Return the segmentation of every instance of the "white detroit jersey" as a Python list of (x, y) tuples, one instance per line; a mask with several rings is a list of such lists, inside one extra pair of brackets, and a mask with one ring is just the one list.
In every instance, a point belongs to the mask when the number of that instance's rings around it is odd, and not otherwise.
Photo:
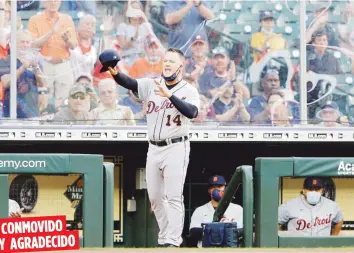
[(319, 203), (314, 206), (308, 204), (304, 196), (302, 195), (282, 204), (278, 210), (278, 223), (282, 225), (288, 223), (288, 231), (284, 233), (279, 231), (281, 235), (292, 236), (330, 236), (332, 225), (336, 224), (342, 221), (343, 215), (337, 203), (329, 199), (322, 196)]
[[(159, 90), (154, 80), (155, 79), (145, 78), (137, 79), (138, 85), (138, 92), (139, 98), (147, 104), (147, 113), (146, 111), (149, 140), (159, 141), (177, 137), (188, 136), (189, 134), (189, 129), (190, 119), (182, 115), (174, 106), (168, 98), (161, 97), (154, 92)], [(200, 103), (199, 94), (196, 88), (183, 80), (170, 90), (176, 97), (177, 97), (196, 106), (199, 111)], [(160, 83), (165, 81), (162, 79), (156, 79)]]
[[(213, 222), (213, 218), (215, 211), (214, 207), (212, 205), (211, 201), (204, 205), (199, 207), (195, 209), (191, 218), (190, 229), (193, 228), (202, 228), (202, 223), (208, 223)], [(243, 208), (239, 205), (232, 203), (230, 203), (224, 214), (224, 218), (228, 220), (224, 222), (236, 222), (237, 224), (237, 228), (243, 228)], [(198, 243), (198, 247), (202, 247), (202, 243), (200, 240)]]
[(8, 212), (9, 218), (11, 213), (21, 212), (21, 209), (19, 205), (15, 200), (9, 199), (9, 208), (8, 206), (9, 210)]

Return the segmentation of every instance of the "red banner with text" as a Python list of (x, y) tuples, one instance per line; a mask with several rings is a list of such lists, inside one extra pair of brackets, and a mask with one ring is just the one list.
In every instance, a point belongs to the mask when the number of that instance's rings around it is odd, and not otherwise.
[(16, 252), (31, 252), (48, 251), (71, 250), (80, 250), (79, 231), (76, 230), (70, 231), (66, 229), (66, 216), (42, 216), (40, 217), (18, 218), (10, 218), (0, 219), (0, 252), (5, 252), (9, 253)]

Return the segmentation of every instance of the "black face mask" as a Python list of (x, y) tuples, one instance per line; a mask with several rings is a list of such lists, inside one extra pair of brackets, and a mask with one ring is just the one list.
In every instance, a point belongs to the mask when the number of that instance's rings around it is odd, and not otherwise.
[(167, 77), (162, 74), (163, 79), (168, 82), (174, 81), (177, 77), (180, 72), (181, 65), (176, 71), (175, 73), (168, 77)]

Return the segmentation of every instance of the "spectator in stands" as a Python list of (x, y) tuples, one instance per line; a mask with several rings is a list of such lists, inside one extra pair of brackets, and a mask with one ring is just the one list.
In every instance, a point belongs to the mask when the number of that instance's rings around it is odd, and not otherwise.
[(104, 79), (99, 82), (99, 93), (101, 102), (99, 106), (92, 111), (93, 115), (94, 115), (96, 120), (97, 120), (96, 124), (104, 124), (125, 125), (135, 125), (134, 116), (133, 112), (130, 108), (126, 106), (118, 105), (117, 96), (116, 84), (114, 80), (110, 79)]
[(88, 74), (82, 73), (84, 74), (79, 75), (77, 79), (76, 80), (76, 84), (81, 84), (85, 88), (87, 93), (90, 98), (89, 107), (89, 111), (90, 111), (97, 107), (100, 101), (99, 97), (97, 95), (93, 86), (93, 84), (92, 77)]
[[(43, 77), (43, 74), (36, 59), (32, 58), (29, 51), (30, 46), (32, 42), (32, 35), (28, 30), (17, 31), (17, 47), (16, 45), (17, 54), (17, 118), (31, 118), (39, 116), (38, 97), (38, 87), (42, 87), (45, 86), (45, 81)], [(10, 58), (6, 59), (0, 60), (0, 73), (1, 81), (5, 89), (4, 108), (3, 110), (5, 118), (10, 116), (10, 87), (11, 83), (10, 66)]]
[(9, 51), (10, 29), (9, 25), (11, 14), (11, 10), (10, 1), (0, 0), (0, 59), (2, 59), (8, 55)]
[(144, 103), (130, 90), (129, 91), (129, 96), (126, 97), (119, 102), (119, 105), (129, 107), (132, 111), (134, 115), (134, 119), (138, 122), (137, 123), (143, 124), (146, 123), (146, 107)]
[[(321, 29), (314, 32), (313, 34), (313, 38), (310, 45), (307, 46), (307, 69), (319, 74), (324, 74), (331, 75), (342, 74), (343, 72), (338, 59), (334, 57), (333, 50), (327, 48), (328, 44), (328, 37), (325, 30)], [(307, 99), (309, 103), (319, 99), (324, 94), (321, 94), (322, 87), (322, 83), (313, 83), (313, 85), (317, 85), (308, 93)], [(318, 102), (308, 105), (308, 119), (314, 119), (316, 112), (320, 106)]]
[(241, 97), (244, 104), (247, 107), (249, 103), (250, 97), (250, 92), (247, 86), (240, 82), (236, 82), (234, 86), (235, 88), (236, 95)]
[(140, 58), (136, 61), (134, 63), (129, 71), (129, 75), (134, 78), (156, 78), (161, 76), (162, 70), (163, 59), (161, 56), (164, 52), (158, 41), (155, 37), (153, 37), (145, 42), (145, 56)]
[(49, 102), (49, 95), (48, 88), (46, 87), (39, 87), (38, 90), (38, 103), (40, 118), (42, 120), (51, 120), (54, 118), (56, 111), (54, 104)]
[(261, 11), (260, 14), (260, 31), (252, 35), (251, 40), (251, 46), (254, 51), (253, 56), (254, 54), (254, 61), (258, 62), (264, 55), (271, 51), (285, 49), (287, 45), (286, 41), (281, 35), (274, 32), (275, 21), (273, 13), (270, 11)]
[[(92, 75), (95, 64), (97, 60), (97, 51), (92, 42), (92, 38), (96, 32), (96, 18), (92, 15), (88, 14), (81, 17), (77, 29), (77, 34), (73, 33), (65, 32), (63, 36), (67, 46), (70, 50), (70, 59), (71, 63), (74, 73), (74, 79), (77, 79), (80, 73), (88, 73)], [(68, 36), (77, 36), (78, 43), (75, 48), (69, 48), (73, 45), (71, 44), (72, 38)]]
[(212, 52), (212, 68), (209, 69), (209, 71), (203, 73), (199, 80), (199, 87), (200, 93), (210, 98), (215, 96), (219, 92), (219, 88), (223, 85), (227, 83), (234, 83), (236, 80), (236, 67), (233, 61), (230, 61), (228, 52), (225, 48), (221, 47), (216, 47)]
[(286, 127), (290, 126), (290, 116), (286, 105), (286, 101), (284, 99), (284, 94), (279, 90), (273, 90), (271, 94), (268, 98), (268, 105), (266, 109), (264, 110), (269, 110), (270, 117), (270, 121), (269, 123), (273, 126), (279, 126)]
[(200, 110), (198, 111), (198, 115), (195, 119), (191, 120), (195, 123), (196, 122), (215, 121), (216, 117), (215, 110), (213, 105), (209, 99), (203, 95), (200, 95)]
[(338, 107), (338, 106), (335, 102), (331, 101), (328, 101), (325, 105), (324, 104), (319, 112), (318, 110), (317, 117), (323, 121), (317, 125), (319, 126), (332, 127), (343, 127), (343, 125), (339, 123), (340, 113)]
[(308, 19), (307, 23), (306, 42), (306, 43), (310, 43), (312, 41), (314, 32), (320, 29), (322, 30), (323, 29), (327, 35), (328, 41), (328, 45), (330, 46), (334, 46), (338, 47), (339, 44), (338, 39), (338, 34), (337, 36), (335, 29), (331, 26), (333, 25), (328, 24), (329, 14), (329, 2), (327, 1), (318, 1), (318, 3), (314, 4), (313, 5), (313, 17)]
[(121, 56), (126, 67), (128, 71), (136, 60), (141, 57), (144, 53), (143, 49), (146, 42), (148, 38), (156, 37), (152, 29), (152, 27), (145, 15), (143, 11), (143, 8), (140, 2), (135, 0), (132, 0), (127, 2), (127, 9), (125, 14), (127, 19), (126, 23), (122, 23), (118, 26), (117, 33), (118, 40), (121, 51)]
[(248, 123), (250, 120), (250, 116), (243, 102), (243, 98), (240, 94), (236, 94), (234, 85), (231, 84), (224, 86), (219, 89), (220, 93), (218, 94), (218, 98), (214, 101), (213, 106), (215, 110), (216, 118), (219, 122), (226, 122), (230, 121), (240, 123)]
[[(32, 45), (35, 48), (39, 48), (42, 55), (46, 57), (43, 63), (43, 70), (44, 74), (47, 78), (47, 86), (49, 90), (50, 97), (55, 97), (55, 106), (58, 107), (62, 104), (63, 100), (68, 96), (68, 92), (74, 83), (73, 72), (70, 60), (70, 53), (68, 43), (71, 44), (70, 48), (75, 48), (78, 43), (76, 36), (66, 34), (75, 34), (75, 26), (72, 17), (64, 13), (58, 12), (61, 4), (61, 0), (44, 0), (43, 5), (45, 9), (41, 14), (33, 16), (29, 19), (28, 27), (34, 38)], [(68, 38), (72, 41), (63, 41)]]
[[(280, 88), (279, 70), (271, 68), (266, 68), (262, 77), (261, 78), (261, 84), (263, 93), (262, 95), (253, 97), (249, 105), (248, 110), (250, 114), (252, 123), (261, 124), (268, 124), (271, 120), (271, 109), (268, 104), (269, 96), (281, 89)], [(290, 114), (291, 119), (291, 123), (297, 123), (300, 119), (299, 106), (296, 102), (288, 101), (287, 104), (287, 108)]]
[[(177, 1), (167, 1), (165, 8), (165, 22), (168, 26), (169, 30), (168, 37), (168, 47), (178, 48), (188, 54), (187, 50), (190, 46), (193, 34), (198, 32), (203, 33), (205, 37), (207, 37), (206, 30), (201, 25), (203, 21), (213, 19), (215, 16), (210, 7), (208, 1), (196, 0), (179, 0)], [(199, 31), (197, 30), (202, 29)]]
[(94, 119), (93, 114), (88, 112), (87, 104), (89, 101), (89, 97), (87, 93), (85, 88), (80, 84), (75, 84), (69, 91), (68, 106), (61, 109), (54, 117), (55, 125), (60, 123), (65, 124), (88, 125), (92, 125)]
[(340, 64), (339, 60), (334, 57), (332, 49), (327, 49), (328, 43), (328, 36), (325, 30), (321, 29), (314, 32), (312, 38), (311, 45), (307, 45), (307, 63), (308, 69), (314, 72), (321, 74), (327, 74), (331, 75), (343, 73)]
[(347, 55), (351, 60), (352, 65), (351, 68), (351, 73), (354, 74), (354, 52), (353, 54), (354, 48), (354, 3), (353, 1), (345, 5), (345, 9), (343, 10), (344, 20), (345, 24), (339, 23), (338, 22), (337, 29), (337, 30), (339, 38), (339, 50), (343, 53)]
[(208, 58), (209, 48), (207, 40), (203, 33), (199, 33), (194, 36), (192, 41), (191, 48), (192, 56), (186, 59), (185, 64), (185, 70), (186, 74), (184, 75), (191, 77), (192, 80), (198, 81), (198, 80), (203, 73), (209, 69), (212, 65), (211, 60)]

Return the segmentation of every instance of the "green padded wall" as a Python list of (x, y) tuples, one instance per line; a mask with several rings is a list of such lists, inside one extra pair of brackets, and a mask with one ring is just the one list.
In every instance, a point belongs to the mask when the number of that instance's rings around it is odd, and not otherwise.
[(114, 219), (114, 164), (105, 162), (103, 165), (104, 167), (104, 202), (105, 200), (104, 207), (104, 247), (113, 247), (114, 242), (113, 241)]
[(277, 226), (278, 222), (277, 216), (278, 210), (278, 199), (279, 177), (284, 176), (293, 176), (293, 163), (292, 158), (257, 158), (256, 161), (255, 174), (256, 180), (255, 193), (256, 201), (255, 206), (256, 210), (255, 221), (255, 245), (258, 247), (278, 247), (278, 230)]
[(354, 247), (354, 237), (345, 237), (347, 236), (333, 237), (278, 237), (277, 220), (279, 197), (279, 177), (295, 177), (318, 176), (331, 176), (342, 177), (349, 175), (340, 173), (353, 173), (351, 168), (354, 163), (354, 158), (256, 158), (256, 168), (255, 172), (256, 182), (256, 233), (255, 243), (257, 247), (284, 247), (297, 248), (308, 247), (312, 248), (317, 247)]
[(253, 221), (254, 201), (253, 178), (252, 166), (241, 166), (236, 168), (235, 172), (232, 177), (226, 188), (225, 192), (216, 209), (213, 218), (213, 222), (217, 222), (221, 219), (235, 194), (240, 184), (242, 184), (243, 190), (243, 235), (245, 243), (245, 247), (252, 247), (253, 241)]
[[(0, 174), (83, 174), (84, 181), (83, 192), (83, 235), (84, 233), (83, 243), (84, 247), (103, 247), (103, 171), (103, 155), (63, 154), (0, 154), (0, 159), (1, 167)], [(25, 163), (29, 161), (34, 161), (38, 162), (33, 164), (39, 167), (29, 166)], [(1, 192), (1, 195), (5, 195), (8, 202), (8, 191), (6, 192)], [(6, 182), (6, 186), (8, 187), (8, 182)], [(17, 166), (18, 164), (23, 166)], [(44, 166), (44, 161), (46, 166)]]
[(0, 199), (0, 204), (1, 202), (0, 209), (0, 217), (3, 218), (8, 218), (9, 202), (9, 192), (8, 179), (8, 175), (1, 175), (0, 173), (0, 192), (1, 190)]
[(250, 166), (242, 166), (238, 169), (243, 171), (242, 172), (242, 176), (243, 196), (243, 220), (244, 226), (243, 233), (245, 245), (245, 247), (252, 247), (253, 245), (253, 229), (254, 207), (254, 193), (253, 174), (252, 167)]

